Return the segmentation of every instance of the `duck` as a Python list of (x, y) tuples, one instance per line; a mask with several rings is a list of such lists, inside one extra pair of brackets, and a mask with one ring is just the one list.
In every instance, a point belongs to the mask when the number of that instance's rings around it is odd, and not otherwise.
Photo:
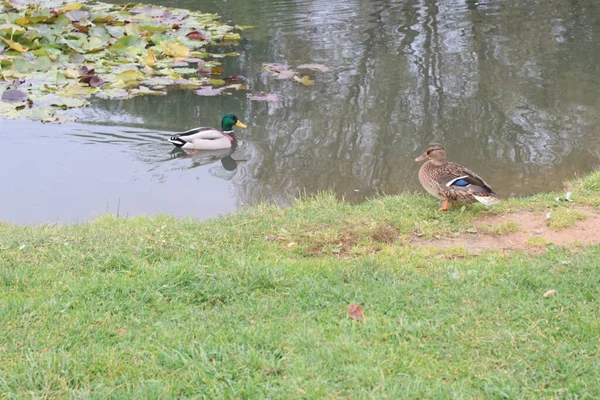
[(453, 202), (479, 202), (487, 206), (491, 206), (500, 202), (498, 195), (482, 178), (467, 168), (459, 164), (447, 161), (447, 156), (445, 148), (441, 144), (433, 143), (428, 145), (424, 153), (415, 159), (416, 162), (428, 160), (420, 169), (418, 174), (420, 183), (427, 192), (440, 200), (444, 200), (444, 205), (438, 210), (446, 211), (451, 207)]
[(221, 123), (221, 130), (208, 127), (198, 127), (172, 136), (168, 141), (178, 147), (187, 150), (216, 150), (232, 148), (237, 145), (237, 138), (233, 130), (233, 126), (244, 128), (248, 127), (238, 119), (234, 114), (229, 113), (223, 116)]

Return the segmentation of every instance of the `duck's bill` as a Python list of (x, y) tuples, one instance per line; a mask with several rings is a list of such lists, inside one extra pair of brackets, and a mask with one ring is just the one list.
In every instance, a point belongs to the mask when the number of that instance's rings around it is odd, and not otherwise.
[(423, 153), (423, 154), (415, 159), (415, 162), (420, 162), (426, 160), (428, 158), (426, 153)]
[(238, 120), (235, 125), (242, 128), (247, 128), (247, 125), (246, 125), (240, 121)]

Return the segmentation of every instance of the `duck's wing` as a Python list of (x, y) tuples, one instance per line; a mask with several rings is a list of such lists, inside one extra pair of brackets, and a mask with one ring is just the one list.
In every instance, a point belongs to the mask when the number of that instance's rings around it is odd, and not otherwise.
[(473, 193), (474, 194), (497, 196), (497, 193), (478, 175), (464, 166), (454, 163), (449, 162), (444, 170), (444, 183), (447, 187), (458, 190), (465, 190)]
[(180, 139), (186, 142), (192, 142), (195, 140), (214, 140), (223, 138), (224, 136), (222, 132), (214, 128), (204, 127), (199, 127), (178, 134), (173, 137), (174, 138)]

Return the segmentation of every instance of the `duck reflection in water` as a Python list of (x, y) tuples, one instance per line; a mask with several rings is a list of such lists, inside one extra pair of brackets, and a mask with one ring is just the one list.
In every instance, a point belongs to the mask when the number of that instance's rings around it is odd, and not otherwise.
[(174, 148), (171, 152), (171, 159), (174, 159), (184, 157), (189, 158), (193, 161), (189, 168), (193, 168), (204, 165), (214, 163), (220, 160), (223, 167), (226, 171), (233, 171), (237, 169), (238, 165), (247, 161), (244, 159), (234, 159), (231, 155), (236, 151), (237, 147), (236, 148), (213, 150), (192, 150), (180, 148)]

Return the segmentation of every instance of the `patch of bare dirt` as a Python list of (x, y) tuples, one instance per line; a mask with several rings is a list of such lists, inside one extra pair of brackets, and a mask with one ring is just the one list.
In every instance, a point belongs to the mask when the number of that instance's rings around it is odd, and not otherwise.
[[(414, 239), (411, 243), (417, 246), (428, 246), (441, 248), (456, 247), (461, 246), (476, 254), (489, 250), (512, 251), (523, 251), (535, 253), (544, 252), (548, 248), (542, 243), (552, 243), (559, 246), (590, 245), (600, 244), (600, 212), (590, 209), (576, 208), (586, 215), (585, 219), (577, 221), (574, 226), (563, 228), (559, 230), (553, 230), (548, 227), (546, 215), (526, 211), (505, 215), (485, 217), (475, 223), (486, 227), (502, 226), (511, 223), (518, 225), (519, 230), (515, 232), (500, 234), (476, 233), (461, 233), (457, 238), (425, 239)], [(535, 238), (535, 242), (543, 244), (541, 246), (532, 244), (531, 238)]]

